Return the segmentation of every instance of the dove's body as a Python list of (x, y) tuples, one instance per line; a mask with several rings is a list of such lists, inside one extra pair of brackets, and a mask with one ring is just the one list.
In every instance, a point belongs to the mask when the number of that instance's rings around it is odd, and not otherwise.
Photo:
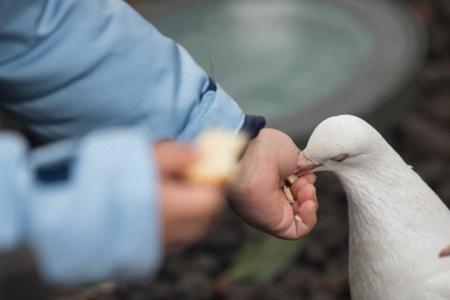
[[(338, 176), (344, 187), (349, 203), (350, 235), (350, 282), (353, 300), (431, 300), (450, 299), (450, 260), (438, 258), (439, 252), (448, 244), (450, 237), (450, 212), (440, 199), (371, 126), (356, 117), (346, 116), (338, 116), (327, 120), (318, 126), (310, 140), (304, 154), (313, 161), (321, 164), (321, 169), (333, 171)], [(335, 143), (321, 153), (317, 153), (336, 138), (328, 138), (328, 142), (318, 141), (336, 130), (334, 126), (339, 126), (339, 117), (345, 125), (360, 126), (349, 130), (354, 132), (356, 141), (349, 141), (350, 145), (345, 144), (346, 133), (340, 136)], [(349, 160), (344, 162), (331, 161), (324, 159), (337, 149), (351, 155)]]
[[(350, 277), (352, 289), (352, 295), (355, 300), (420, 299), (440, 299), (437, 293), (432, 292), (433, 278), (450, 270), (449, 260), (439, 259), (438, 254), (448, 243), (450, 235), (450, 212), (435, 193), (427, 186), (419, 176), (394, 153), (386, 155), (384, 163), (379, 161), (373, 167), (369, 164), (360, 170), (354, 170), (337, 174), (344, 186), (349, 203), (350, 233)], [(450, 291), (450, 272), (447, 283)], [(449, 299), (448, 296), (441, 299)]]

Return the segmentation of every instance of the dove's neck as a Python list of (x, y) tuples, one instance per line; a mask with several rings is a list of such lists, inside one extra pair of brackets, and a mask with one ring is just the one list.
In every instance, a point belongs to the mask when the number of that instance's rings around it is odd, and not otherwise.
[(384, 155), (378, 157), (374, 160), (367, 159), (367, 163), (359, 168), (341, 172), (338, 176), (342, 182), (349, 201), (349, 214), (351, 225), (351, 230), (363, 237), (368, 234), (378, 234), (380, 240), (389, 239), (396, 235), (396, 241), (407, 240), (412, 236), (416, 240), (421, 237), (428, 237), (434, 233), (438, 235), (442, 230), (441, 226), (446, 223), (450, 231), (450, 214), (447, 208), (439, 198), (415, 172), (402, 159), (390, 146)]
[[(385, 153), (374, 160), (369, 160), (360, 168), (339, 172), (338, 176), (342, 182), (349, 202), (350, 240), (350, 279), (353, 283), (352, 291), (359, 290), (360, 297), (367, 290), (375, 290), (379, 287), (379, 296), (384, 293), (383, 288), (390, 286), (410, 285), (425, 273), (429, 273), (439, 264), (438, 253), (450, 241), (450, 215), (447, 208), (438, 197), (423, 181), (401, 158), (393, 149), (389, 148)], [(427, 263), (422, 263), (426, 256)]]

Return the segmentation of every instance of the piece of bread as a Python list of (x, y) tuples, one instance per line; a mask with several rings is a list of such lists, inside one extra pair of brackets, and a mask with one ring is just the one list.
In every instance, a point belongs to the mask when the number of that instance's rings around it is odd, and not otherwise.
[(210, 129), (202, 133), (196, 141), (194, 147), (198, 152), (200, 157), (198, 161), (190, 168), (186, 171), (186, 177), (189, 182), (199, 184), (206, 184), (221, 185), (229, 178), (236, 163), (248, 140), (246, 136), (242, 133), (236, 134), (224, 129)]

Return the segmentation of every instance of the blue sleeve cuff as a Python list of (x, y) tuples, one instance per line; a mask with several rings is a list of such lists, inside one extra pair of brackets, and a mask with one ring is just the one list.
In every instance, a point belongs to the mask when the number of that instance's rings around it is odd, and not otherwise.
[(219, 86), (210, 77), (207, 86), (204, 92), (202, 93), (199, 107), (194, 110), (190, 118), (191, 123), (181, 134), (179, 138), (187, 140), (191, 140), (197, 136), (202, 131), (207, 128), (224, 128), (229, 129), (235, 132), (240, 131), (244, 133), (251, 139), (255, 138), (259, 133), (261, 129), (265, 127), (266, 123), (265, 117), (253, 115), (244, 115), (239, 107), (233, 99)]
[(182, 132), (178, 136), (179, 139), (189, 141), (194, 140), (200, 133), (209, 128), (222, 128), (230, 130), (237, 133), (242, 127), (245, 117), (239, 106), (220, 86), (210, 79), (207, 87), (203, 93), (199, 104), (195, 106), (189, 117), (189, 122)]
[(51, 282), (75, 283), (107, 279), (132, 280), (144, 278), (157, 268), (162, 256), (158, 199), (158, 180), (149, 143), (142, 135), (117, 130), (93, 134), (76, 143), (60, 143), (31, 154), (31, 168), (35, 170), (34, 187), (27, 204), (29, 210), (27, 238), (36, 252), (44, 277)]
[(266, 126), (266, 122), (265, 118), (261, 116), (249, 115), (245, 115), (244, 123), (243, 124), (241, 128), (241, 132), (245, 133), (249, 139), (252, 139), (256, 137), (262, 129)]

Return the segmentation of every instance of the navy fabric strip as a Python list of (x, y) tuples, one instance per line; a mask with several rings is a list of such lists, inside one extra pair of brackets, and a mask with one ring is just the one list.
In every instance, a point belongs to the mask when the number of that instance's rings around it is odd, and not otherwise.
[(209, 77), (209, 81), (208, 88), (207, 86), (206, 92), (208, 91), (212, 91), (216, 92), (217, 90), (217, 86), (215, 82), (212, 78)]
[(255, 138), (258, 135), (262, 128), (264, 128), (266, 124), (266, 122), (265, 118), (261, 116), (249, 115), (245, 115), (245, 118), (244, 123), (241, 129), (241, 131), (245, 133), (251, 139)]
[(200, 102), (201, 100), (206, 93), (210, 91), (216, 92), (217, 90), (217, 86), (213, 79), (209, 78), (208, 85), (205, 91), (201, 94), (201, 97)]
[(37, 181), (48, 184), (53, 183), (58, 183), (67, 181), (70, 177), (71, 171), (72, 166), (74, 162), (73, 158), (68, 158), (66, 159), (42, 166), (38, 167), (35, 172), (35, 174)]

